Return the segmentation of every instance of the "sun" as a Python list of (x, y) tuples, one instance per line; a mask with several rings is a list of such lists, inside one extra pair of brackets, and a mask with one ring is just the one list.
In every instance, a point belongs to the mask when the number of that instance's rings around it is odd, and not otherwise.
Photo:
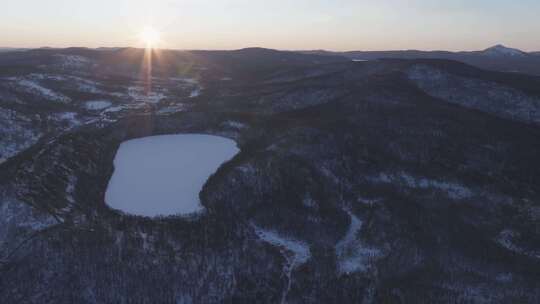
[(146, 26), (141, 32), (140, 34), (140, 38), (142, 42), (146, 45), (146, 48), (155, 48), (157, 45), (161, 40), (161, 33), (157, 30), (154, 28), (150, 26)]

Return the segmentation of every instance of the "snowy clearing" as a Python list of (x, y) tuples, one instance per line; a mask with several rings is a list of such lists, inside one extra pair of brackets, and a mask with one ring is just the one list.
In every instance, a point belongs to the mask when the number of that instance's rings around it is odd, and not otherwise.
[(92, 62), (89, 58), (82, 56), (78, 55), (74, 55), (56, 54), (55, 56), (58, 60), (57, 65), (58, 65), (62, 68), (81, 68), (86, 67), (92, 64)]
[(540, 259), (540, 252), (531, 251), (524, 248), (516, 244), (516, 240), (522, 236), (519, 232), (509, 229), (505, 229), (499, 233), (495, 240), (498, 244), (500, 246), (506, 249), (515, 253), (524, 255), (539, 259)]
[(262, 240), (278, 248), (286, 260), (286, 263), (283, 269), (287, 282), (286, 286), (282, 293), (280, 303), (287, 303), (287, 298), (292, 286), (292, 275), (294, 270), (301, 265), (307, 262), (311, 258), (311, 253), (309, 245), (303, 241), (294, 239), (294, 238), (283, 236), (273, 231), (269, 230), (263, 229), (255, 225), (252, 225), (258, 237)]
[(371, 181), (376, 182), (401, 185), (414, 189), (433, 190), (438, 190), (443, 192), (452, 199), (466, 199), (472, 197), (474, 193), (471, 190), (464, 186), (453, 182), (429, 179), (427, 178), (414, 176), (404, 172), (390, 173), (386, 173), (382, 172), (378, 176), (369, 178)]
[(156, 114), (162, 115), (166, 114), (170, 114), (180, 112), (185, 110), (186, 108), (184, 104), (176, 104), (178, 105), (174, 105), (162, 108), (156, 112), (158, 113)]
[(79, 126), (82, 122), (78, 118), (78, 114), (75, 112), (63, 112), (59, 113), (56, 113), (50, 116), (51, 119), (61, 122), (68, 125), (70, 127)]
[(201, 92), (201, 89), (200, 88), (196, 88), (190, 93), (189, 98), (194, 98), (200, 96)]
[(308, 261), (311, 255), (310, 250), (308, 244), (298, 240), (289, 237), (285, 237), (280, 235), (273, 231), (263, 229), (255, 226), (255, 231), (258, 237), (262, 240), (291, 253), (293, 255), (285, 254), (285, 256), (292, 270)]
[(44, 98), (51, 101), (55, 101), (64, 103), (68, 103), (71, 101), (69, 97), (63, 95), (43, 86), (40, 84), (34, 81), (26, 79), (18, 79), (16, 85), (22, 90), (27, 92)]
[(351, 221), (347, 234), (336, 244), (336, 252), (338, 260), (338, 272), (341, 274), (348, 274), (358, 272), (366, 272), (370, 266), (381, 254), (379, 249), (368, 246), (364, 244), (357, 238), (362, 228), (362, 221), (350, 211), (346, 210), (350, 217)]
[(166, 97), (162, 92), (151, 91), (149, 92), (145, 92), (145, 88), (140, 86), (130, 86), (132, 87), (128, 87), (128, 95), (134, 102), (143, 103), (154, 103), (154, 104), (158, 103), (163, 99)]
[(85, 104), (85, 108), (88, 110), (102, 110), (111, 106), (112, 104), (111, 102), (103, 100), (97, 100), (93, 101), (87, 101)]
[(33, 126), (32, 118), (12, 110), (0, 108), (0, 164), (36, 143), (41, 138), (42, 134), (37, 130)]
[(105, 113), (112, 113), (119, 112), (127, 108), (126, 106), (122, 105), (118, 106), (116, 106), (108, 108), (104, 111), (102, 112)]
[(235, 121), (227, 121), (222, 124), (222, 125), (226, 127), (228, 127), (232, 129), (239, 130), (246, 128), (246, 125), (242, 123)]
[(48, 228), (58, 223), (53, 217), (46, 213), (41, 213), (35, 210), (29, 205), (12, 198), (4, 198), (0, 203), (0, 227), (3, 227), (0, 230), (0, 260), (6, 256), (7, 251), (12, 250), (23, 240), (25, 235)]
[(114, 161), (115, 169), (106, 192), (105, 201), (112, 208), (131, 214), (152, 217), (156, 216), (187, 215), (202, 211), (203, 207), (199, 200), (199, 193), (209, 176), (214, 173), (221, 164), (230, 159), (239, 152), (235, 142), (226, 138), (215, 136), (192, 134), (174, 135), (154, 136), (127, 141), (121, 144)]

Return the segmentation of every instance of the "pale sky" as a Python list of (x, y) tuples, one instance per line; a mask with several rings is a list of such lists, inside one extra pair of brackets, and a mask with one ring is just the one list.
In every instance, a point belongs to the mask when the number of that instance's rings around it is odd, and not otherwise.
[(540, 50), (540, 0), (276, 0), (272, 1), (250, 0), (92, 0), (85, 1), (66, 0), (0, 0), (0, 47), (35, 47), (48, 46), (55, 47), (84, 46), (88, 47), (143, 46), (139, 33), (147, 26), (152, 26), (161, 32), (161, 47), (177, 49), (234, 49), (254, 46), (281, 49), (377, 50), (394, 49), (414, 49), (479, 50), (499, 43), (529, 51)]

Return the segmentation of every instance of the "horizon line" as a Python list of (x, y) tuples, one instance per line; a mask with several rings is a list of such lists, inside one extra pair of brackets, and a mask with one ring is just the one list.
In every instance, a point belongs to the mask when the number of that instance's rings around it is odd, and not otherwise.
[[(189, 49), (157, 47), (152, 48), (156, 50), (173, 51), (236, 51), (248, 49), (262, 49), (291, 52), (323, 52), (338, 53), (361, 52), (400, 52), (408, 51), (431, 52), (447, 52), (452, 53), (475, 52), (480, 52), (496, 46), (502, 46), (507, 48), (516, 49), (526, 53), (531, 53), (540, 52), (537, 50), (522, 50), (518, 48), (511, 47), (501, 44), (496, 44), (483, 49), (469, 50), (456, 50), (434, 49), (405, 48), (403, 49), (387, 49), (365, 50), (360, 49), (348, 50), (336, 50), (320, 48), (310, 49), (285, 49), (257, 46), (249, 46), (238, 48), (229, 48)], [(61, 46), (57, 47), (51, 46), (29, 47), (0, 46), (0, 50), (28, 50), (51, 49), (87, 49), (91, 50), (108, 49), (145, 49), (145, 47), (131, 46), (100, 46), (96, 47), (82, 46)]]

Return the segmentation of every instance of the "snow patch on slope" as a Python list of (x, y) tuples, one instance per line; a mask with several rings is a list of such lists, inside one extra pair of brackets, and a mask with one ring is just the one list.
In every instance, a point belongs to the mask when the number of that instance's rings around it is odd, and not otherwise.
[(93, 62), (88, 58), (83, 56), (77, 55), (72, 55), (58, 54), (54, 56), (58, 59), (58, 65), (63, 68), (82, 68), (90, 66)]
[(107, 108), (104, 112), (105, 113), (114, 113), (119, 112), (127, 108), (126, 106), (120, 105), (121, 106), (116, 106)]
[(530, 96), (519, 90), (493, 82), (477, 79), (458, 76), (427, 65), (415, 65), (408, 70), (408, 78), (421, 89), (431, 96), (441, 99), (449, 103), (456, 104), (465, 107), (478, 110), (504, 118), (530, 123), (540, 123), (540, 98)]
[(154, 103), (154, 104), (158, 103), (167, 96), (160, 92), (153, 91), (146, 93), (144, 88), (139, 86), (130, 86), (132, 87), (128, 87), (128, 95), (134, 102), (147, 103)]
[(97, 110), (102, 110), (110, 107), (113, 104), (109, 101), (101, 100), (96, 100), (92, 101), (89, 101), (85, 102), (85, 108), (88, 110), (96, 111)]
[(449, 197), (453, 199), (465, 199), (473, 196), (473, 192), (469, 189), (459, 184), (447, 181), (442, 181), (430, 179), (422, 177), (416, 177), (404, 172), (400, 172), (398, 173), (381, 173), (375, 177), (369, 178), (370, 181), (376, 182), (400, 185), (403, 185), (409, 188), (428, 190), (438, 190), (444, 192)]
[(239, 130), (243, 129), (247, 127), (245, 124), (236, 121), (232, 121), (231, 120), (224, 122), (222, 125), (224, 126), (232, 129)]
[(513, 48), (509, 48), (499, 44), (499, 45), (494, 46), (487, 49), (483, 51), (483, 53), (489, 56), (503, 56), (518, 57), (522, 57), (527, 55), (528, 54), (518, 49)]
[(8, 259), (10, 254), (21, 244), (35, 233), (59, 223), (53, 217), (47, 214), (37, 212), (30, 206), (24, 203), (14, 199), (4, 198), (0, 203), (0, 261)]
[(71, 78), (75, 83), (79, 91), (88, 93), (99, 94), (104, 92), (99, 88), (100, 84), (99, 83), (92, 80), (82, 78), (73, 76)]
[(52, 119), (64, 124), (66, 124), (70, 128), (81, 125), (82, 124), (81, 120), (78, 119), (78, 114), (75, 112), (63, 112), (59, 113), (56, 113), (52, 115), (51, 116)]
[(341, 274), (349, 274), (357, 272), (364, 272), (368, 271), (374, 260), (375, 260), (381, 256), (381, 252), (379, 249), (370, 247), (364, 244), (357, 238), (362, 228), (362, 221), (355, 215), (351, 211), (347, 210), (351, 221), (350, 226), (345, 236), (337, 243), (335, 248), (338, 261), (338, 272)]
[(42, 134), (32, 125), (32, 119), (15, 111), (7, 109), (0, 108), (0, 163), (16, 155), (20, 152), (28, 148), (34, 144), (40, 139)]
[(189, 96), (189, 98), (194, 98), (200, 96), (201, 92), (201, 89), (199, 88), (194, 88), (196, 89), (192, 90)]
[(284, 291), (283, 291), (280, 303), (286, 303), (286, 299), (292, 285), (292, 272), (301, 265), (307, 262), (311, 256), (309, 245), (305, 242), (281, 235), (273, 231), (263, 229), (253, 224), (254, 231), (260, 239), (278, 248), (287, 261), (284, 267), (284, 273), (287, 278), (287, 285)]
[(176, 82), (183, 83), (191, 85), (198, 85), (199, 83), (196, 79), (192, 78), (184, 77), (170, 77), (169, 79)]
[(310, 250), (308, 244), (290, 237), (286, 237), (281, 235), (276, 232), (268, 230), (263, 229), (255, 226), (255, 232), (260, 239), (270, 244), (279, 248), (283, 252), (285, 257), (290, 265), (292, 269), (294, 269), (308, 261), (310, 257)]
[(177, 105), (173, 105), (162, 108), (157, 111), (157, 114), (162, 115), (171, 114), (181, 112), (186, 110), (186, 106), (183, 104), (175, 104)]
[(62, 94), (56, 92), (50, 89), (43, 86), (37, 82), (32, 80), (21, 78), (17, 78), (15, 81), (15, 85), (18, 89), (38, 96), (48, 100), (53, 101), (65, 103), (69, 103), (71, 100), (70, 98)]
[(505, 229), (499, 233), (495, 240), (500, 246), (506, 249), (515, 253), (524, 255), (535, 258), (540, 259), (540, 252), (535, 252), (527, 250), (518, 245), (515, 240), (520, 237), (520, 233), (516, 231), (509, 229)]

